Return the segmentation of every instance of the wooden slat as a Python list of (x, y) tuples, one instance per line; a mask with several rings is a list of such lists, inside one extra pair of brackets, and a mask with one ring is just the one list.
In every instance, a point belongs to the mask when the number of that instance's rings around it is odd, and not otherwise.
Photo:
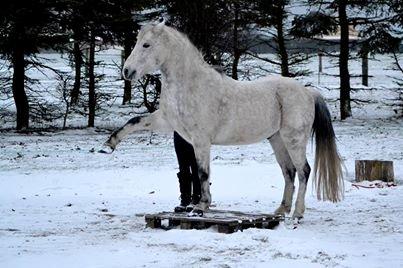
[[(219, 233), (232, 233), (238, 230), (243, 230), (249, 228), (266, 228), (271, 229), (278, 225), (281, 217), (270, 214), (246, 213), (236, 211), (214, 210), (210, 210), (204, 214), (203, 217), (192, 217), (185, 213), (163, 212), (155, 214), (149, 214), (144, 216), (147, 223), (147, 227), (154, 228), (159, 228), (170, 229), (178, 226), (182, 229), (206, 229), (216, 224)], [(168, 226), (161, 226), (161, 220), (168, 220)]]

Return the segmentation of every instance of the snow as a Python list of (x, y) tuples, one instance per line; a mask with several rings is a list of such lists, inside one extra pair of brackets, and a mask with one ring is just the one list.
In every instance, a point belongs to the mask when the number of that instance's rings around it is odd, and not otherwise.
[[(235, 267), (265, 267), (269, 266), (288, 267), (293, 264), (302, 267), (398, 267), (402, 265), (403, 227), (402, 189), (403, 169), (401, 121), (351, 120), (346, 122), (335, 122), (339, 148), (347, 168), (345, 200), (336, 204), (317, 201), (309, 187), (306, 200), (307, 208), (304, 220), (295, 230), (290, 218), (273, 230), (250, 229), (228, 235), (219, 233), (213, 228), (205, 230), (162, 230), (145, 228), (144, 214), (170, 210), (178, 203), (178, 192), (176, 162), (171, 136), (153, 135), (150, 142), (150, 133), (140, 133), (123, 142), (113, 154), (108, 155), (91, 152), (106, 140), (108, 134), (91, 129), (26, 135), (2, 132), (0, 164), (0, 267), (39, 267), (56, 265), (60, 267), (133, 267), (146, 266), (176, 267), (180, 266)], [(249, 212), (272, 212), (279, 204), (283, 189), (283, 180), (268, 141), (246, 146), (212, 147), (212, 192), (215, 208)], [(393, 159), (398, 186), (372, 189), (352, 187), (354, 160), (359, 158), (380, 159)], [(313, 153), (309, 144), (309, 159), (312, 164)]]

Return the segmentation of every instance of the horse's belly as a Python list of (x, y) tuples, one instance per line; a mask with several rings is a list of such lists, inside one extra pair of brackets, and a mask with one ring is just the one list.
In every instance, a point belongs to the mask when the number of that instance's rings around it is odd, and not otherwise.
[(274, 132), (270, 131), (260, 135), (258, 135), (244, 139), (237, 137), (222, 138), (218, 137), (212, 142), (212, 144), (217, 145), (244, 145), (256, 143), (260, 142), (272, 136), (276, 131)]
[(216, 145), (237, 145), (257, 143), (270, 137), (274, 134), (279, 130), (280, 123), (278, 119), (278, 122), (273, 122), (270, 124), (266, 124), (262, 123), (261, 125), (256, 124), (238, 125), (234, 125), (231, 127), (226, 126), (222, 126), (218, 132), (215, 136), (212, 143)]

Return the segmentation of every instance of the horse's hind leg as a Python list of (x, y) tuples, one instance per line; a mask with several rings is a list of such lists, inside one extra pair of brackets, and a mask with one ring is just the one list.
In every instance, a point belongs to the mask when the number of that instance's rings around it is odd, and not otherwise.
[(306, 146), (308, 141), (309, 135), (309, 129), (302, 129), (288, 128), (286, 129), (281, 129), (280, 132), (281, 137), (298, 174), (299, 182), (298, 194), (295, 205), (295, 209), (292, 217), (295, 219), (299, 219), (302, 218), (305, 210), (305, 198), (307, 183), (310, 173), (311, 169), (307, 161), (306, 156)]
[(289, 154), (278, 132), (272, 136), (269, 140), (272, 147), (275, 153), (276, 159), (280, 166), (284, 177), (285, 183), (284, 191), (282, 201), (280, 206), (276, 209), (275, 214), (283, 215), (290, 213), (291, 209), (294, 189), (294, 183), (296, 172), (296, 170), (293, 164)]

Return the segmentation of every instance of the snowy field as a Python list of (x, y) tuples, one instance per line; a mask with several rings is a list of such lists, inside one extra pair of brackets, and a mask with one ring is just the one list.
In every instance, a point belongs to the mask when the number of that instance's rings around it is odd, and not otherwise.
[[(175, 230), (165, 231), (145, 228), (143, 214), (172, 209), (178, 202), (178, 188), (176, 176), (176, 162), (171, 137), (153, 135), (152, 139), (147, 133), (135, 135), (123, 143), (113, 155), (107, 155), (91, 152), (107, 138), (107, 134), (86, 130), (28, 135), (2, 134), (0, 164), (0, 267), (77, 267), (138, 267), (145, 266), (178, 267), (182, 266), (241, 267), (288, 267), (294, 264), (300, 267), (401, 267), (403, 263), (402, 251), (403, 245), (403, 189), (402, 122), (352, 121), (335, 124), (339, 147), (347, 168), (345, 200), (337, 204), (317, 201), (308, 189), (306, 217), (296, 230), (289, 220), (274, 230), (251, 229), (229, 235), (217, 233), (214, 228), (206, 230)], [(237, 147), (214, 147), (212, 154), (212, 192), (216, 208), (255, 212), (272, 212), (280, 202), (283, 184), (282, 176), (268, 143)], [(398, 186), (372, 189), (352, 187), (354, 160), (358, 158), (373, 159), (393, 159)], [(313, 155), (310, 149), (309, 159), (311, 163)]]
[[(137, 134), (124, 141), (112, 155), (96, 153), (110, 133), (102, 128), (19, 134), (9, 131), (0, 132), (0, 267), (247, 267), (367, 267), (403, 267), (403, 123), (401, 119), (394, 119), (392, 108), (377, 103), (366, 109), (354, 105), (355, 118), (342, 122), (334, 122), (340, 152), (345, 162), (345, 200), (336, 204), (317, 201), (309, 187), (307, 195), (305, 217), (295, 230), (290, 218), (273, 230), (250, 229), (232, 234), (220, 234), (213, 228), (205, 230), (173, 230), (167, 231), (145, 228), (144, 214), (170, 210), (178, 203), (177, 165), (171, 137), (146, 133)], [(268, 141), (252, 145), (242, 146), (212, 147), (212, 185), (213, 207), (220, 209), (272, 213), (280, 203), (283, 190), (283, 178)], [(370, 189), (353, 186), (355, 159), (374, 159), (393, 160), (397, 186)], [(393, 89), (392, 82), (387, 82), (375, 91), (357, 93), (371, 100), (388, 99), (384, 91)], [(114, 128), (131, 117), (127, 114), (116, 121), (116, 113), (98, 118), (97, 125)], [(323, 92), (328, 99), (335, 98), (335, 92), (324, 88), (334, 85), (329, 79), (323, 81)], [(329, 102), (333, 116), (337, 115), (337, 104)], [(313, 151), (308, 144), (308, 160), (313, 163)], [(380, 80), (384, 82), (388, 74), (379, 71)]]

